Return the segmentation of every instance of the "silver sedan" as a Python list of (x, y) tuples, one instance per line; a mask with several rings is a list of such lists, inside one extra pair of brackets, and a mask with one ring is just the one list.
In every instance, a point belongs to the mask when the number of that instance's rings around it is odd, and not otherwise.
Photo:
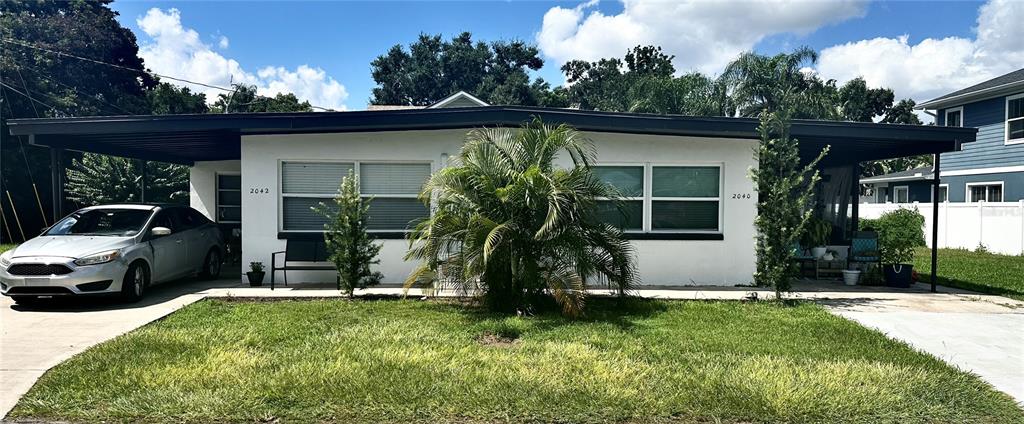
[(118, 295), (128, 301), (138, 301), (150, 285), (197, 274), (208, 279), (219, 277), (224, 249), (223, 238), (217, 225), (192, 208), (176, 205), (124, 204), (89, 207), (79, 210), (62, 219), (38, 236), (0, 255), (0, 293), (12, 297), (15, 302), (22, 303), (44, 297), (79, 295)]

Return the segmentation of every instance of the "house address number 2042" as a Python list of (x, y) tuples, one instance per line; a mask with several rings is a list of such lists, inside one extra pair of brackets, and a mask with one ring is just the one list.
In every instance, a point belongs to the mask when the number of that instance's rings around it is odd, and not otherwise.
[(270, 189), (266, 187), (252, 187), (254, 188), (250, 188), (250, 194), (268, 194), (270, 193)]

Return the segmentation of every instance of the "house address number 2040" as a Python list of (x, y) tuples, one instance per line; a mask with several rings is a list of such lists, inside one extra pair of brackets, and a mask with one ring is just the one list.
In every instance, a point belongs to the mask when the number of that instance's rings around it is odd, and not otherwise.
[(268, 194), (270, 193), (270, 189), (266, 187), (259, 187), (257, 188), (250, 188), (250, 194)]
[(749, 193), (736, 193), (732, 194), (732, 199), (751, 199), (752, 195)]

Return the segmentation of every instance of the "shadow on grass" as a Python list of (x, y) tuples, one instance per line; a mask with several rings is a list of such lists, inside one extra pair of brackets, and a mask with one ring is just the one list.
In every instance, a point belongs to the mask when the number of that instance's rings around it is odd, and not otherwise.
[[(984, 285), (962, 280), (948, 278), (940, 276), (936, 280), (939, 285), (973, 291), (980, 293), (1009, 297), (1021, 300), (1024, 300), (1024, 292), (997, 286)], [(920, 281), (930, 281), (930, 274), (923, 274)]]

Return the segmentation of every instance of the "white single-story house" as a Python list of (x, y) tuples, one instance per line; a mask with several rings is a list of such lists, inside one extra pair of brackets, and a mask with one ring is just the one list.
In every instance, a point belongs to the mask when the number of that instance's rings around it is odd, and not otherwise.
[[(636, 249), (639, 272), (644, 285), (730, 285), (751, 283), (755, 267), (755, 226), (758, 194), (748, 174), (756, 166), (757, 120), (748, 118), (675, 116), (510, 106), (490, 106), (463, 92), (425, 108), (379, 107), (367, 111), (341, 112), (134, 116), (11, 120), (11, 133), (28, 136), (32, 144), (51, 147), (57, 169), (64, 149), (190, 165), (191, 206), (228, 228), (235, 228), (241, 236), (242, 263), (259, 262), (270, 265), (272, 252), (284, 251), (289, 240), (321, 237), (323, 220), (310, 211), (310, 206), (333, 196), (342, 176), (351, 170), (360, 176), (363, 194), (374, 197), (369, 225), (382, 244), (380, 268), (386, 283), (401, 283), (416, 264), (402, 260), (409, 244), (405, 237), (411, 221), (429, 215), (430, 209), (415, 198), (428, 174), (442, 168), (458, 153), (469, 129), (490, 126), (518, 126), (536, 116), (548, 123), (566, 123), (583, 132), (597, 147), (597, 174), (629, 194), (630, 219), (622, 223)], [(821, 121), (794, 121), (790, 131), (800, 142), (802, 156), (809, 159), (828, 144), (832, 151), (821, 165), (825, 176), (817, 203), (835, 223), (834, 243), (840, 244), (856, 230), (859, 161), (953, 151), (975, 138), (975, 129), (963, 128)], [(289, 281), (334, 281), (334, 273), (327, 271), (289, 272)], [(57, 170), (54, 191), (62, 194), (62, 171)], [(844, 213), (852, 202), (854, 216)], [(54, 214), (66, 212), (58, 205)]]

